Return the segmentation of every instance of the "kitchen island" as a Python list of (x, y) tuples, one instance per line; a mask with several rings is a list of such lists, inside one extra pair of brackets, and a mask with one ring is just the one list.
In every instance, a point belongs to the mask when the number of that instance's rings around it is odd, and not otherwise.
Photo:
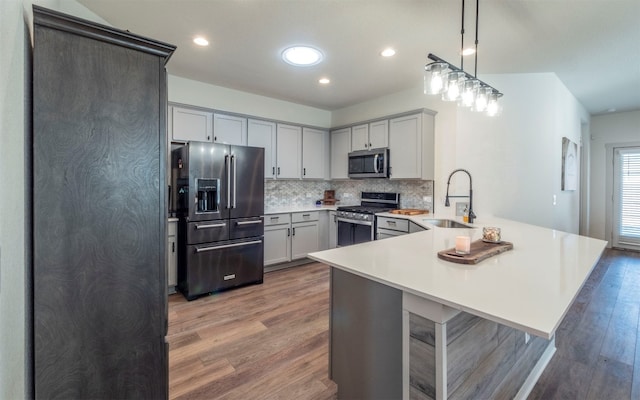
[[(338, 385), (338, 398), (525, 398), (555, 351), (554, 333), (605, 248), (607, 242), (498, 218), (479, 219), (467, 229), (436, 228), (427, 222), (435, 216), (406, 217), (430, 230), (407, 235), (309, 254), (309, 258), (331, 265), (330, 375)], [(502, 239), (513, 243), (514, 249), (485, 260), (476, 265), (456, 264), (437, 258), (438, 251), (454, 247), (456, 235), (468, 235), (473, 240), (482, 239), (482, 226), (496, 226), (502, 229)]]

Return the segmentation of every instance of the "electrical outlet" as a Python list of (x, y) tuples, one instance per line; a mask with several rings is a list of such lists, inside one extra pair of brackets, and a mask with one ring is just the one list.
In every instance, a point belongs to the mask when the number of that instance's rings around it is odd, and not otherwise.
[(457, 202), (456, 205), (456, 216), (463, 216), (464, 214), (465, 208), (468, 208), (468, 203), (466, 202)]

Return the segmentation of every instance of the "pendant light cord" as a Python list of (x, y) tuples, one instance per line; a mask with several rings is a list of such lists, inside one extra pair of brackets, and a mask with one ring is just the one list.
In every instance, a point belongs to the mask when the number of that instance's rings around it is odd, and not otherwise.
[[(460, 69), (464, 71), (464, 54), (463, 56), (464, 48), (464, 32), (465, 34), (464, 26), (465, 6), (465, 0), (462, 0), (462, 6), (461, 27), (461, 52), (460, 50), (461, 64)], [(476, 32), (476, 37), (477, 35), (477, 30)]]
[(475, 60), (474, 77), (477, 78), (477, 74), (478, 54), (478, 34), (479, 28), (478, 30), (479, 12), (479, 0), (476, 0), (476, 14), (475, 35)]

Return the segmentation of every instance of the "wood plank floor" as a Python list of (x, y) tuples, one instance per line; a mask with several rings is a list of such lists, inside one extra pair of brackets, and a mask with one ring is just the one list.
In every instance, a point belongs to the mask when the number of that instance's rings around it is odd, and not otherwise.
[(336, 385), (328, 379), (328, 343), (329, 269), (325, 265), (314, 263), (299, 267), (266, 273), (263, 285), (253, 285), (187, 302), (180, 293), (169, 296), (169, 387), (171, 399), (335, 399)]
[(536, 399), (640, 399), (640, 288), (640, 253), (616, 250), (606, 250), (600, 261), (585, 284), (564, 320), (558, 329), (556, 335), (557, 352), (543, 373), (528, 399)]
[[(315, 263), (306, 266), (266, 273), (264, 285), (255, 285), (187, 302), (179, 293), (169, 297), (170, 399), (336, 399), (336, 386), (328, 377), (328, 267)], [(556, 333), (557, 351), (528, 399), (640, 399), (640, 258), (640, 253), (607, 249)]]

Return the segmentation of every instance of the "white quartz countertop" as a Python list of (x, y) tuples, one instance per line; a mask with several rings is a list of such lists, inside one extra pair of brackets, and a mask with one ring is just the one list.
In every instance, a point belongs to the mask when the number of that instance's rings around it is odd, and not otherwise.
[[(379, 215), (408, 219), (428, 228), (429, 230), (367, 243), (312, 253), (308, 257), (332, 266), (437, 302), (547, 339), (551, 338), (607, 245), (605, 241), (498, 218), (478, 218), (470, 229), (451, 229), (434, 227), (423, 220), (440, 217), (432, 214), (404, 217), (399, 215), (383, 213)], [(494, 226), (502, 228), (502, 240), (514, 243), (514, 249), (495, 256), (474, 265), (458, 264), (439, 259), (436, 255), (438, 251), (454, 247), (456, 235), (470, 235), (472, 241), (482, 238), (482, 226)]]

